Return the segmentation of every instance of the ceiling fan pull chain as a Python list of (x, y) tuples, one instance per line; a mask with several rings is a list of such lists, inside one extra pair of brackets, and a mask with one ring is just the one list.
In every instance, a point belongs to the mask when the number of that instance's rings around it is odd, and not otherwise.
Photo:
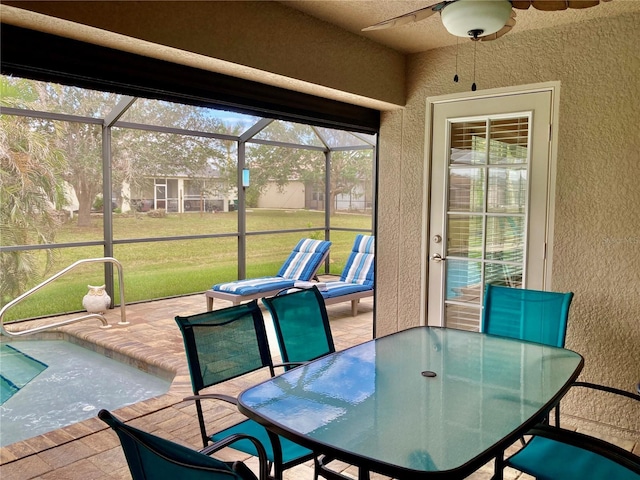
[(454, 79), (453, 78), (454, 83), (458, 83), (459, 79), (458, 73), (458, 61), (459, 41), (459, 37), (456, 37), (456, 63)]
[(477, 88), (475, 80), (476, 74), (476, 62), (477, 42), (477, 38), (475, 42), (474, 40), (474, 51), (473, 70), (473, 81), (471, 90), (475, 92)]

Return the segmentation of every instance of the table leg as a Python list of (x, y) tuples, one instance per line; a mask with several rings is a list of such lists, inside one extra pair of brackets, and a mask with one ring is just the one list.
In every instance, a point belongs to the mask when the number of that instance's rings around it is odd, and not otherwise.
[(363, 468), (364, 467), (359, 467), (359, 469), (358, 480), (370, 480), (370, 474), (368, 470)]

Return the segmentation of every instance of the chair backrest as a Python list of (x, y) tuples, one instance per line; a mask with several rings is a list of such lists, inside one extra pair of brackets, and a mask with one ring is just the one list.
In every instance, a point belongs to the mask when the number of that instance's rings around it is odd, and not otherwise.
[(355, 283), (364, 285), (373, 286), (374, 282), (374, 265), (375, 243), (375, 237), (366, 235), (358, 234), (354, 242), (352, 249), (342, 273), (340, 280), (344, 282)]
[(277, 275), (290, 280), (295, 280), (308, 281), (312, 279), (320, 267), (323, 260), (327, 257), (331, 243), (328, 241), (308, 239), (301, 239), (294, 248), (290, 255), (280, 269)]
[(170, 441), (166, 440), (123, 423), (106, 410), (101, 410), (97, 416), (110, 426), (118, 434), (133, 480), (146, 480), (152, 478), (178, 478), (184, 480), (242, 480), (241, 476), (234, 472), (229, 465), (221, 461)]
[(494, 285), (486, 285), (481, 331), (485, 333), (535, 342), (553, 346), (564, 347), (569, 310), (573, 295), (572, 291), (565, 293), (513, 288)]
[(271, 314), (283, 362), (304, 362), (315, 359), (335, 351), (335, 349), (325, 304), (322, 296), (316, 287), (289, 292), (285, 291), (275, 296), (262, 299)]
[(269, 367), (270, 373), (274, 375), (262, 313), (255, 299), (250, 302), (222, 309), (189, 316), (177, 316), (175, 319), (182, 333), (191, 377), (193, 390), (196, 394), (202, 389), (265, 367)]

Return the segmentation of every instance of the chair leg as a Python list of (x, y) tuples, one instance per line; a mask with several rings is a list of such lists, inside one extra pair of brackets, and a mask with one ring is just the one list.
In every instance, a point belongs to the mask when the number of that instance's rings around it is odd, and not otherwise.
[(504, 470), (505, 466), (504, 455), (504, 451), (501, 451), (495, 458), (494, 470), (494, 474), (491, 480), (503, 480)]
[(282, 480), (283, 478), (283, 474), (282, 469), (277, 466), (274, 462), (268, 462), (268, 466), (267, 470), (270, 472), (273, 471), (273, 475), (269, 475), (269, 479), (272, 480)]
[(370, 472), (367, 470), (361, 467), (359, 469), (358, 480), (370, 480)]

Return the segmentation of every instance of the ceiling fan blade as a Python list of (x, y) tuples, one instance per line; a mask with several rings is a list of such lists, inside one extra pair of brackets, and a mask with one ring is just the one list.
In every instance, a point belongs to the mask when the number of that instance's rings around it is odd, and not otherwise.
[[(587, 8), (588, 8), (599, 5), (599, 0), (569, 0), (568, 3), (568, 8), (578, 9)], [(607, 1), (609, 0), (605, 0), (603, 1)]]
[(548, 1), (532, 0), (531, 2), (531, 6), (538, 10), (545, 11), (557, 11), (564, 10), (568, 8), (567, 1), (565, 0), (552, 0)]
[(511, 0), (512, 5), (514, 8), (526, 10), (530, 7), (543, 11), (554, 11), (565, 10), (568, 8), (577, 9), (588, 8), (596, 6), (601, 2), (608, 2), (613, 0)]
[(491, 41), (499, 38), (510, 31), (516, 23), (516, 14), (515, 10), (512, 10), (510, 17), (503, 28), (496, 32), (492, 34), (480, 37), (479, 40), (484, 41)]
[(445, 0), (440, 2), (393, 18), (383, 21), (362, 29), (362, 31), (369, 31), (385, 29), (423, 20), (440, 11), (449, 4), (458, 0)]

